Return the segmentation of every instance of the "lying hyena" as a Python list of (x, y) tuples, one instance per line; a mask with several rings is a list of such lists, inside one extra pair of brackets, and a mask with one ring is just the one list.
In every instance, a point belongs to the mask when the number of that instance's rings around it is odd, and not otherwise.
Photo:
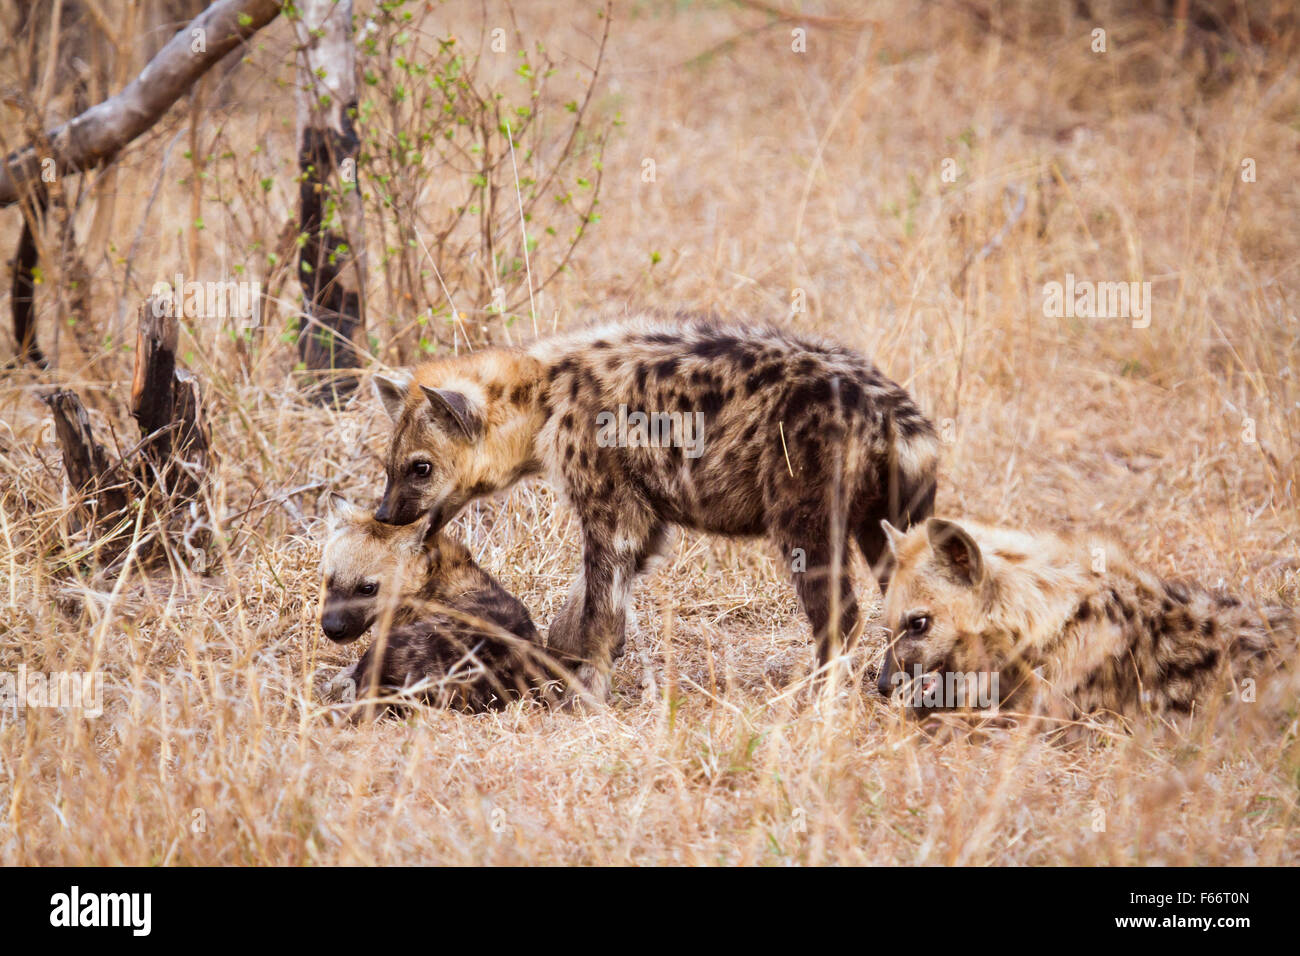
[(427, 520), (396, 528), (379, 522), (336, 496), (332, 497), (333, 525), (322, 559), (324, 594), (320, 624), (327, 637), (338, 644), (353, 642), (377, 622), (385, 631), (355, 664), (339, 673), (330, 683), (330, 693), (345, 699), (406, 691), (413, 687), (426, 702), (478, 711), (545, 690), (560, 672), (540, 649), (541, 641), (525, 606), (478, 565), (463, 544), (442, 533), (429, 534)]
[(607, 695), (611, 659), (619, 651), (633, 579), (665, 545), (670, 525), (727, 535), (768, 535), (791, 568), (801, 605), (812, 623), (820, 664), (828, 661), (841, 638), (852, 643), (861, 623), (845, 564), (849, 536), (876, 568), (886, 547), (880, 519), (905, 527), (932, 511), (938, 454), (936, 432), (907, 393), (862, 356), (834, 343), (770, 328), (746, 328), (642, 318), (541, 341), (522, 349), (494, 349), (420, 365), (409, 380), (376, 379), (376, 391), (396, 426), (386, 459), (387, 485), (376, 519), (403, 525), (431, 511), (439, 528), (471, 500), (504, 489), (527, 475), (545, 473), (564, 492), (582, 522), (582, 572), (549, 634), (550, 646), (583, 660), (577, 675), (598, 698)]
[[(901, 687), (910, 708), (974, 706), (987, 675), (997, 674), (995, 707), (1070, 721), (1089, 714), (1185, 713), (1205, 704), (1217, 689), (1280, 665), (1294, 647), (1296, 616), (1280, 606), (1255, 611), (1236, 599), (1164, 580), (1130, 563), (1114, 545), (1025, 533), (932, 518), (906, 534), (885, 524), (894, 568), (882, 618), (893, 634), (879, 678), (879, 691), (889, 696)], [(945, 699), (955, 688), (959, 699)]]

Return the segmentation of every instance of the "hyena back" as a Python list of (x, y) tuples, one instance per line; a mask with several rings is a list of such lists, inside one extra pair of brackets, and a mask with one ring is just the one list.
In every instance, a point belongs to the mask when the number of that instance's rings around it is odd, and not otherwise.
[(551, 627), (550, 645), (586, 661), (579, 674), (603, 694), (612, 657), (621, 637), (633, 579), (664, 546), (671, 525), (717, 534), (771, 537), (789, 567), (824, 664), (840, 642), (855, 639), (861, 622), (847, 568), (846, 542), (855, 540), (885, 587), (883, 518), (903, 528), (932, 511), (938, 455), (936, 432), (907, 393), (862, 356), (837, 344), (779, 330), (641, 318), (538, 342), (525, 350), (495, 350), (419, 366), (410, 381), (376, 380), (376, 389), (396, 426), (386, 459), (387, 487), (377, 518), (402, 524), (432, 509), (436, 524), (449, 520), (467, 501), (506, 488), (525, 475), (545, 472), (564, 493), (582, 521), (583, 569), (568, 603)]
[(1225, 682), (1262, 674), (1285, 663), (1295, 648), (1296, 613), (1285, 607), (1252, 608), (1235, 597), (1212, 593), (1194, 585), (1167, 581), (1133, 564), (1113, 543), (1022, 532), (932, 518), (907, 534), (887, 527), (895, 569), (882, 616), (893, 634), (880, 674), (879, 690), (886, 695), (920, 675), (996, 674), (1001, 707), (1070, 721), (1091, 714), (1187, 713), (1206, 703)]
[(517, 697), (543, 695), (560, 672), (542, 650), (540, 638), (525, 606), (476, 563), (465, 545), (443, 533), (430, 533), (426, 520), (402, 527), (384, 525), (338, 498), (332, 505), (336, 520), (321, 563), (325, 590), (321, 619), (325, 635), (337, 643), (350, 643), (376, 623), (383, 631), (357, 662), (336, 676), (330, 684), (341, 691), (350, 680), (352, 692), (362, 697), (422, 686), (421, 698), (430, 703), (475, 711), (495, 707)]

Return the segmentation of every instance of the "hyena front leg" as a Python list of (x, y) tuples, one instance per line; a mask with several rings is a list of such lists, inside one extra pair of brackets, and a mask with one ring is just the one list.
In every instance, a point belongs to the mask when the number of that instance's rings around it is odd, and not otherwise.
[[(791, 575), (801, 605), (811, 624), (817, 651), (817, 662), (820, 668), (844, 650), (851, 649), (859, 636), (861, 621), (848, 564), (847, 536), (841, 536), (837, 575), (832, 545), (831, 529), (828, 522), (812, 519), (794, 526), (775, 528), (773, 534)], [(832, 627), (832, 606), (838, 593), (838, 628)]]
[[(583, 651), (583, 627), (582, 622), (587, 586), (585, 573), (580, 572), (571, 586), (565, 603), (548, 629), (547, 647), (551, 654), (566, 663), (572, 662), (581, 663)], [(638, 577), (653, 567), (666, 551), (670, 540), (669, 529), (665, 524), (654, 523), (638, 555), (634, 575)], [(628, 626), (626, 612), (613, 647), (613, 659), (618, 660), (624, 653)]]
[(624, 641), (631, 590), (636, 577), (666, 538), (662, 526), (651, 520), (635, 520), (624, 514), (620, 522), (584, 519), (584, 553), (581, 577), (575, 584), (565, 605), (550, 628), (548, 644), (561, 656), (580, 659), (575, 675), (593, 696), (600, 700), (608, 696), (609, 670)]

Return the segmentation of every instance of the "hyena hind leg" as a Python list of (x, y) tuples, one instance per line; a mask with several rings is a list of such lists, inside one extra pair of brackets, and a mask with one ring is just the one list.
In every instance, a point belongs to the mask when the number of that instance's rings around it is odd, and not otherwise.
[(832, 628), (832, 603), (837, 591), (832, 580), (835, 576), (830, 526), (780, 529), (775, 536), (791, 575), (801, 605), (811, 624), (817, 651), (817, 662), (820, 668), (841, 652), (852, 648), (860, 634), (862, 622), (848, 565), (849, 556), (847, 535), (841, 541), (838, 580), (838, 628)]
[(883, 595), (888, 589), (890, 578), (894, 569), (887, 538), (881, 524), (881, 519), (886, 519), (901, 532), (933, 515), (936, 486), (933, 474), (926, 474), (913, 481), (900, 481), (896, 475), (886, 479), (890, 482), (883, 501), (873, 495), (855, 503), (854, 516), (850, 525), (854, 537)]

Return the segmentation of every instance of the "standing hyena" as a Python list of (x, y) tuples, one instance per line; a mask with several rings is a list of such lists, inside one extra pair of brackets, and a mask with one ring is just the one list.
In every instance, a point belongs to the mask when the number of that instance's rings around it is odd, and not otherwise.
[[(1145, 712), (1190, 712), (1228, 682), (1262, 675), (1294, 657), (1296, 617), (1287, 607), (1252, 608), (1232, 596), (1213, 594), (1195, 586), (1166, 581), (1134, 565), (1112, 544), (932, 519), (906, 533), (887, 527), (894, 570), (882, 617), (893, 633), (879, 677), (879, 690), (888, 696), (903, 687), (905, 701), (913, 710), (973, 706), (969, 697), (981, 691), (980, 678), (997, 675), (995, 706), (1070, 721), (1095, 712), (1135, 716)], [(941, 699), (954, 689), (967, 700)]]
[(582, 521), (583, 569), (568, 602), (550, 629), (550, 647), (585, 660), (577, 674), (598, 697), (608, 692), (608, 669), (621, 641), (632, 580), (664, 546), (671, 525), (724, 535), (770, 535), (791, 570), (803, 609), (811, 621), (821, 663), (827, 662), (840, 638), (852, 642), (861, 622), (845, 566), (847, 538), (855, 539), (884, 587), (882, 518), (904, 527), (932, 512), (939, 445), (934, 430), (908, 394), (861, 355), (835, 344), (770, 328), (725, 327), (702, 321), (673, 322), (643, 318), (540, 341), (524, 349), (494, 349), (420, 365), (409, 380), (376, 379), (376, 391), (396, 426), (386, 458), (387, 486), (376, 518), (396, 524), (409, 523), (431, 510), (438, 528), (472, 499), (507, 488), (524, 476), (545, 472), (564, 493)]

